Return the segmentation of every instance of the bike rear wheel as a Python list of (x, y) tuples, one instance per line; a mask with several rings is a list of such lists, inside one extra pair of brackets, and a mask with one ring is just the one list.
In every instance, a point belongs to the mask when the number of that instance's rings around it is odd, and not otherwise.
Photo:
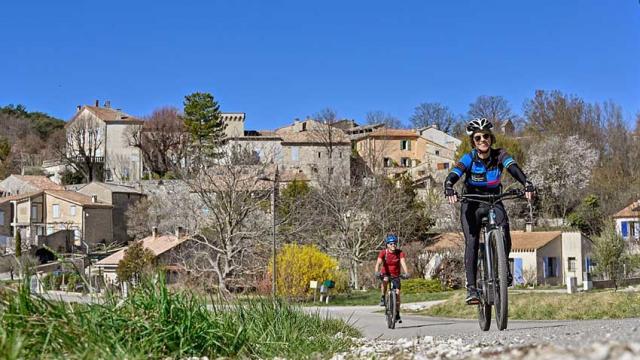
[(496, 279), (495, 294), (495, 299), (494, 303), (496, 310), (496, 324), (499, 330), (503, 330), (507, 328), (508, 318), (508, 261), (506, 257), (505, 250), (504, 237), (501, 231), (492, 231), (492, 245), (494, 264), (493, 268), (494, 274), (494, 279)]
[(477, 278), (477, 288), (480, 292), (480, 301), (477, 306), (478, 316), (479, 325), (482, 331), (487, 331), (490, 329), (491, 321), (491, 305), (487, 303), (486, 295), (488, 290), (486, 280), (487, 278), (484, 253), (482, 248), (479, 253), (478, 259)]
[(389, 293), (387, 301), (387, 306), (386, 310), (387, 318), (387, 324), (389, 329), (395, 329), (396, 317), (397, 308), (396, 304), (397, 302), (395, 290), (391, 290)]

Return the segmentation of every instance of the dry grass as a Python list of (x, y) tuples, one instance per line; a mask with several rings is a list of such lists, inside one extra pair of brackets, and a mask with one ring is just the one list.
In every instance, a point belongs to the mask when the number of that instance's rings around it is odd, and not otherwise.
[[(634, 292), (595, 292), (571, 294), (553, 293), (536, 293), (532, 291), (527, 293), (509, 293), (509, 318), (524, 320), (576, 320), (599, 319), (611, 319), (640, 317), (640, 293)], [(464, 303), (464, 292), (457, 292), (454, 296), (444, 303), (420, 312), (423, 315), (443, 317), (466, 318), (477, 318), (476, 306), (469, 306)]]

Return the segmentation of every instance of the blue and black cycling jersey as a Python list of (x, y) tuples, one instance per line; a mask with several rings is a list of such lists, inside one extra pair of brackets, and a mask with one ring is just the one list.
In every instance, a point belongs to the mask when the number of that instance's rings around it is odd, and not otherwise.
[(495, 149), (491, 148), (488, 159), (481, 159), (475, 149), (468, 153), (464, 154), (452, 169), (445, 182), (445, 186), (451, 186), (464, 176), (464, 189), (465, 193), (478, 194), (497, 194), (501, 192), (501, 178), (502, 172), (505, 168), (513, 177), (524, 185), (527, 179), (518, 166), (514, 158), (503, 149)]

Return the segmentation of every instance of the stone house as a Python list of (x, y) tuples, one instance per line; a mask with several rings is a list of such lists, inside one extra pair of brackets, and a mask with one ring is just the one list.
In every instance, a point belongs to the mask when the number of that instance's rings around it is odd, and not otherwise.
[(417, 132), (412, 130), (380, 128), (369, 133), (355, 141), (354, 147), (358, 154), (363, 160), (368, 172), (374, 174), (382, 174), (391, 175), (405, 172), (409, 168), (419, 165), (424, 159), (426, 141), (420, 137)]
[(145, 196), (141, 191), (131, 186), (110, 183), (92, 182), (81, 187), (77, 191), (88, 196), (96, 195), (99, 202), (112, 205), (113, 241), (119, 243), (125, 243), (133, 239), (127, 233), (127, 224), (126, 211)]
[(6, 240), (6, 246), (10, 249), (17, 232), (20, 232), (23, 243), (32, 247), (39, 247), (46, 243), (48, 237), (60, 231), (73, 231), (75, 247), (83, 247), (85, 251), (99, 244), (109, 244), (113, 241), (112, 205), (98, 201), (97, 197), (92, 197), (72, 191), (62, 190), (45, 190), (39, 192), (17, 195), (0, 199), (0, 225), (0, 235)]
[[(91, 143), (95, 144), (95, 161), (103, 164), (104, 177), (105, 181), (115, 181), (138, 180), (142, 177), (143, 167), (141, 150), (129, 144), (127, 133), (132, 130), (131, 126), (143, 124), (142, 120), (136, 118), (118, 109), (112, 108), (108, 100), (101, 108), (97, 99), (94, 106), (78, 106), (76, 113), (65, 126), (69, 143), (75, 143), (72, 134), (75, 121), (89, 121), (96, 138), (87, 139), (83, 145), (76, 144), (72, 146), (92, 146)], [(76, 153), (72, 150), (67, 151), (71, 154)]]

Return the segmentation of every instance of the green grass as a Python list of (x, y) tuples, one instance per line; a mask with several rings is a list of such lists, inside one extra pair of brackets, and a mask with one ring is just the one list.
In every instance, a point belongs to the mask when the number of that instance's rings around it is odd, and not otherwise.
[[(620, 292), (594, 292), (570, 294), (554, 293), (536, 293), (532, 291), (524, 293), (509, 293), (509, 318), (524, 320), (576, 320), (599, 319), (612, 319), (640, 317), (640, 293)], [(465, 318), (477, 318), (477, 306), (469, 306), (464, 303), (465, 292), (457, 291), (450, 299), (444, 303), (419, 312), (423, 315), (442, 317)]]
[(218, 303), (208, 308), (204, 302), (188, 293), (171, 293), (163, 286), (144, 285), (134, 290), (126, 300), (110, 299), (99, 305), (67, 304), (30, 296), (26, 287), (21, 287), (19, 291), (0, 289), (0, 359), (150, 359), (181, 358), (192, 356), (256, 358), (272, 358), (278, 356), (289, 358), (304, 358), (318, 355), (325, 357), (336, 352), (347, 350), (352, 344), (348, 339), (334, 336), (339, 333), (351, 336), (360, 336), (357, 331), (340, 320), (329, 320), (319, 315), (306, 314), (296, 307), (281, 301), (258, 300), (237, 305)]
[[(351, 306), (376, 305), (379, 303), (381, 294), (379, 289), (365, 291), (363, 292), (357, 291), (345, 294), (331, 295), (329, 304), (317, 302), (313, 303), (307, 303), (307, 305), (332, 306)], [(403, 303), (404, 303), (439, 300), (444, 300), (453, 295), (453, 291), (444, 291), (440, 292), (431, 292), (408, 294), (402, 293), (401, 298)]]

